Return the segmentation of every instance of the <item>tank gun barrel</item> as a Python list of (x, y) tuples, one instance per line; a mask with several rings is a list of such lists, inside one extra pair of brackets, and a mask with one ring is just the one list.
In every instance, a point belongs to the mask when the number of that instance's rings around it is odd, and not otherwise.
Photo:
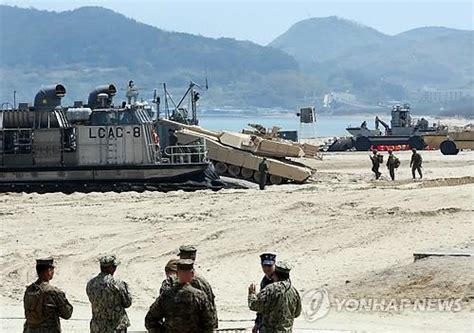
[(222, 132), (213, 131), (211, 130), (205, 129), (199, 126), (193, 125), (188, 125), (173, 121), (166, 119), (160, 119), (160, 122), (169, 126), (172, 128), (177, 129), (181, 129), (183, 128), (192, 131), (200, 133), (213, 137), (217, 139), (218, 138), (222, 135)]

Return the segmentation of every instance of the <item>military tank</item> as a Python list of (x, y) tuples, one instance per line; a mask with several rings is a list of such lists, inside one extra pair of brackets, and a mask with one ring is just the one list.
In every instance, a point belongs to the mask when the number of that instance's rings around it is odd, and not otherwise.
[[(189, 87), (179, 101), (174, 101), (165, 84), (163, 86), (164, 110), (160, 110), (159, 104), (155, 115), (157, 122), (156, 128), (161, 141), (169, 145), (179, 145), (185, 154), (188, 146), (204, 140), (207, 150), (209, 159), (212, 163), (216, 172), (221, 175), (258, 182), (260, 175), (258, 169), (259, 165), (265, 157), (269, 168), (267, 181), (271, 184), (281, 184), (287, 182), (304, 183), (315, 171), (290, 159), (300, 157), (314, 153), (315, 146), (306, 145), (304, 147), (286, 140), (275, 140), (255, 135), (225, 131), (214, 131), (200, 127), (197, 115), (197, 103), (200, 98), (199, 85), (191, 81)], [(170, 109), (169, 104), (175, 106)], [(162, 99), (156, 98), (157, 102)]]
[(268, 129), (260, 124), (249, 123), (248, 126), (252, 129), (243, 129), (241, 133), (262, 138), (266, 140), (275, 141), (279, 142), (293, 145), (299, 147), (303, 152), (303, 157), (311, 158), (315, 158), (322, 159), (321, 150), (320, 152), (319, 146), (307, 143), (302, 143), (298, 142), (298, 131), (281, 131), (281, 128), (277, 126), (272, 126), (274, 127)]
[[(427, 145), (423, 139), (423, 135), (436, 133), (439, 134), (447, 134), (447, 128), (440, 126), (429, 126), (428, 121), (422, 117), (415, 123), (410, 115), (411, 109), (409, 104), (393, 106), (391, 113), (391, 121), (389, 125), (377, 116), (375, 119), (375, 129), (368, 129), (366, 122), (357, 127), (347, 127), (346, 130), (353, 136), (351, 140), (352, 145), (346, 140), (342, 143), (337, 141), (333, 143), (333, 147), (329, 147), (329, 151), (345, 150), (354, 148), (358, 151), (366, 151), (370, 150), (372, 146), (380, 146), (407, 145), (420, 150), (424, 149)], [(385, 128), (384, 133), (380, 129), (380, 124)]]
[(275, 141), (267, 140), (245, 134), (225, 131), (213, 131), (194, 125), (189, 125), (165, 119), (159, 120), (163, 125), (173, 129), (177, 140), (180, 144), (185, 145), (192, 144), (198, 140), (205, 139), (208, 152), (208, 156), (214, 165), (215, 169), (219, 175), (224, 175), (236, 178), (240, 178), (255, 182), (259, 181), (260, 174), (258, 170), (259, 165), (265, 157), (268, 166), (268, 183), (278, 185), (287, 182), (303, 183), (311, 177), (313, 170), (301, 164), (289, 160), (288, 157), (300, 157), (304, 156), (304, 152), (299, 146)]
[(457, 155), (460, 150), (474, 150), (474, 128), (472, 124), (469, 124), (462, 128), (459, 128), (448, 131), (448, 133), (439, 133), (425, 134), (423, 137), (425, 142), (431, 147), (435, 149), (439, 149), (443, 155)]
[(93, 191), (156, 190), (210, 188), (217, 189), (223, 186), (209, 161), (204, 140), (197, 140), (193, 144), (182, 147), (161, 144), (156, 129), (156, 125), (149, 115), (147, 104), (134, 101), (124, 102), (118, 107), (114, 106), (113, 99), (118, 89), (112, 84), (97, 87), (89, 94), (88, 103), (75, 102), (73, 107), (62, 107), (61, 100), (67, 94), (64, 85), (56, 84), (41, 89), (36, 95), (33, 105), (21, 102), (18, 107), (2, 108), (0, 112), (0, 191), (48, 192), (53, 191), (73, 192), (78, 191)]

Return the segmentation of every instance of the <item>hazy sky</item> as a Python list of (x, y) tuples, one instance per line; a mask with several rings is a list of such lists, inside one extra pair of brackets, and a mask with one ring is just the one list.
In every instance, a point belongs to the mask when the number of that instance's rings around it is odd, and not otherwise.
[(207, 1), (115, 0), (94, 1), (90, 0), (55, 0), (51, 1), (33, 0), (0, 0), (0, 3), (4, 4), (59, 11), (68, 10), (87, 5), (94, 5), (106, 7), (142, 22), (167, 30), (192, 33), (210, 37), (229, 37), (245, 40), (250, 40), (263, 45), (267, 44), (298, 21), (312, 17), (322, 17), (335, 15), (362, 23), (388, 34), (396, 34), (416, 27), (427, 26), (444, 26), (462, 29), (473, 29), (473, 1), (394, 1), (390, 2), (378, 1), (273, 1), (264, 0), (258, 1)]

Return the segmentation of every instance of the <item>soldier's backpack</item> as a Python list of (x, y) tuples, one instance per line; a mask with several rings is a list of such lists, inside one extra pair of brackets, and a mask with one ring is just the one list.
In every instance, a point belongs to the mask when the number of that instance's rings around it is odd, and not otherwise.
[(399, 159), (396, 157), (395, 156), (394, 163), (394, 167), (397, 168), (399, 167), (401, 163)]
[(378, 161), (379, 163), (383, 163), (383, 155), (379, 155), (381, 154), (377, 155)]
[(43, 306), (45, 295), (44, 290), (38, 285), (35, 283), (28, 287), (25, 293), (24, 298), (24, 304), (25, 316), (29, 324), (39, 324), (43, 322), (46, 318), (44, 318), (43, 310)]

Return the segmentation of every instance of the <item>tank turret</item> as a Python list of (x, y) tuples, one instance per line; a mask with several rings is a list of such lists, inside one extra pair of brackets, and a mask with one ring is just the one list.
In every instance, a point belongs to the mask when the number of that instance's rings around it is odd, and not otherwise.
[(34, 101), (34, 107), (36, 111), (50, 111), (61, 105), (61, 99), (66, 95), (66, 90), (64, 86), (60, 84), (55, 84), (57, 85), (46, 86), (41, 89), (36, 95)]

